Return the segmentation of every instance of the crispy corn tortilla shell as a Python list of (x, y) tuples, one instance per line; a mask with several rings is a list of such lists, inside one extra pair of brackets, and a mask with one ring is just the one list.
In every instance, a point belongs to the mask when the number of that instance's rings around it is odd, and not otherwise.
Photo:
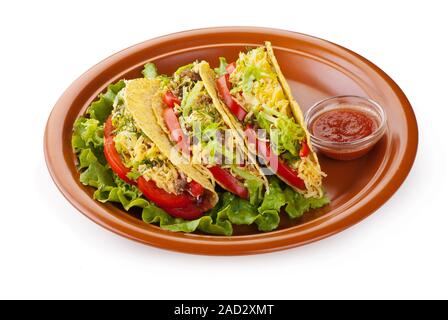
[(214, 180), (205, 175), (194, 166), (187, 163), (178, 152), (172, 152), (173, 146), (166, 135), (158, 124), (157, 119), (153, 111), (152, 105), (155, 103), (161, 104), (160, 87), (160, 81), (155, 79), (138, 78), (133, 80), (127, 81), (124, 97), (127, 109), (132, 115), (137, 125), (155, 144), (164, 155), (182, 172), (187, 176), (201, 185), (210, 192), (211, 198), (206, 200), (211, 202), (213, 206), (218, 202), (218, 196), (214, 187)]
[(199, 65), (199, 72), (200, 76), (209, 95), (212, 99), (214, 105), (218, 111), (229, 128), (239, 148), (241, 148), (250, 161), (254, 166), (258, 172), (267, 190), (269, 190), (269, 184), (267, 179), (260, 167), (259, 167), (253, 154), (248, 151), (243, 134), (243, 130), (241, 124), (233, 120), (232, 122), (233, 116), (230, 112), (230, 110), (226, 107), (218, 96), (215, 80), (214, 72), (206, 61), (202, 61)]
[(156, 97), (155, 97), (152, 104), (152, 108), (154, 112), (154, 115), (156, 119), (157, 123), (162, 130), (165, 134), (169, 135), (170, 133), (167, 127), (163, 118), (163, 111), (164, 107), (160, 99)]
[(316, 154), (313, 149), (308, 130), (304, 120), (303, 114), (299, 105), (292, 95), (292, 92), (286, 79), (283, 75), (281, 71), (280, 67), (274, 53), (271, 43), (269, 41), (265, 41), (265, 46), (267, 50), (268, 56), (276, 72), (279, 81), (287, 98), (289, 100), (292, 113), (295, 119), (301, 126), (305, 132), (308, 146), (312, 155), (312, 159), (319, 169), (320, 171), (320, 165)]

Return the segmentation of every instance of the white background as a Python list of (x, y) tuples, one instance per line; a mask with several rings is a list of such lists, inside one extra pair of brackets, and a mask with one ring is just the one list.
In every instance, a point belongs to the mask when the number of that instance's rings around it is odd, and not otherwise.
[[(2, 4), (0, 24), (0, 138), (2, 178), (0, 185), (0, 298), (190, 298), (194, 299), (251, 298), (275, 299), (328, 298), (448, 298), (448, 194), (447, 190), (448, 70), (448, 10), (443, 1), (412, 2), (408, 1), (291, 1), (283, 4), (278, 0), (268, 2), (236, 1), (215, 2), (173, 1), (109, 1), (99, 1), (13, 1)], [(42, 146), (45, 123), (54, 103), (70, 83), (91, 66), (117, 51), (150, 38), (187, 29), (225, 25), (247, 25), (273, 27), (298, 31), (330, 40), (354, 50), (380, 66), (401, 86), (414, 107), (420, 128), (420, 144), (416, 162), (408, 178), (393, 198), (372, 216), (346, 231), (328, 239), (303, 247), (276, 253), (243, 257), (210, 257), (180, 254), (148, 247), (117, 236), (93, 223), (73, 208), (56, 189), (46, 170)]]

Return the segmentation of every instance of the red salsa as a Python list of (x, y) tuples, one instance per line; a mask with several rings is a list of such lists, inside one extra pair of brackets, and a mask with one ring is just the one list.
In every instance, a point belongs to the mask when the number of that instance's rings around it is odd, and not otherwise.
[(379, 127), (376, 121), (372, 116), (365, 112), (346, 108), (348, 109), (340, 109), (327, 111), (317, 117), (317, 119), (313, 121), (311, 129), (314, 136), (323, 140), (338, 142), (350, 142), (358, 140), (370, 135)]

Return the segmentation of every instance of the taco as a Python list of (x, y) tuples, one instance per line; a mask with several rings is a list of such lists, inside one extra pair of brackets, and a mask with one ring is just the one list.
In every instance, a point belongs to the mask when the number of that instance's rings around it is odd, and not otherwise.
[[(181, 67), (167, 80), (162, 84), (160, 92), (154, 96), (152, 104), (159, 126), (170, 139), (173, 146), (177, 145), (182, 153), (190, 159), (190, 163), (195, 166), (206, 175), (211, 175), (222, 188), (236, 195), (241, 198), (249, 200), (251, 204), (258, 205), (262, 199), (263, 190), (269, 189), (268, 181), (254, 159), (250, 159), (244, 141), (236, 132), (237, 130), (226, 114), (218, 110), (225, 107), (215, 93), (209, 94), (210, 87), (214, 86), (213, 80), (202, 79), (202, 75), (209, 65), (205, 62), (195, 62)], [(171, 148), (168, 152), (173, 153)]]
[(245, 140), (249, 150), (257, 155), (283, 181), (308, 198), (319, 198), (323, 196), (322, 181), (326, 174), (321, 170), (317, 156), (312, 147), (301, 109), (293, 96), (290, 88), (281, 71), (270, 42), (265, 42), (265, 45), (239, 54), (239, 58), (234, 62), (228, 64), (224, 58), (220, 58), (220, 67), (215, 69), (216, 87), (220, 97), (226, 106), (221, 112), (230, 118), (233, 126), (237, 128), (239, 132), (244, 132)]
[(192, 167), (174, 158), (167, 157), (166, 149), (170, 143), (157, 124), (151, 108), (152, 97), (160, 86), (159, 81), (141, 78), (127, 81), (125, 86), (118, 94), (111, 114), (107, 119), (104, 126), (104, 154), (111, 169), (123, 180), (132, 185), (136, 185), (145, 197), (173, 216), (186, 219), (195, 219), (216, 205), (218, 198), (212, 181)]

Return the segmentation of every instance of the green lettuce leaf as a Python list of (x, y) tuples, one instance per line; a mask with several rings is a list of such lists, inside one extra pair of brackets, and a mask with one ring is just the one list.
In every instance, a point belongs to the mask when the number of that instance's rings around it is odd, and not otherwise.
[(245, 170), (240, 168), (236, 166), (232, 166), (231, 171), (232, 169), (233, 173), (241, 177), (245, 180), (244, 183), (245, 187), (249, 190), (249, 199), (250, 203), (254, 206), (258, 206), (263, 198), (263, 189), (264, 185), (262, 179), (255, 176)]
[(218, 211), (218, 215), (221, 220), (229, 219), (231, 223), (238, 225), (249, 225), (253, 223), (258, 217), (258, 213), (256, 207), (252, 206), (249, 202), (234, 195), (230, 193), (225, 193), (223, 196), (223, 203), (222, 210)]
[(104, 165), (106, 161), (103, 150), (103, 125), (100, 125), (99, 120), (81, 117), (76, 120), (74, 124), (74, 128), (72, 136), (72, 147), (74, 151), (78, 156), (78, 161), (79, 169), (86, 168), (95, 160)]
[(109, 85), (105, 94), (100, 94), (97, 100), (92, 103), (89, 107), (86, 112), (90, 117), (92, 119), (98, 120), (100, 124), (104, 123), (107, 118), (111, 113), (113, 107), (113, 103), (118, 92), (122, 90), (125, 86), (125, 82), (122, 80), (114, 84)]
[(91, 186), (97, 188), (99, 188), (113, 184), (113, 178), (112, 171), (103, 165), (96, 161), (90, 164), (87, 169), (82, 172), (80, 176), (80, 182), (85, 185)]
[(81, 150), (78, 157), (78, 165), (79, 169), (84, 169), (89, 167), (90, 165), (91, 164), (98, 161), (98, 158), (90, 148), (86, 148)]
[(286, 199), (282, 189), (280, 183), (279, 179), (275, 177), (271, 177), (269, 181), (270, 183), (270, 190), (265, 195), (262, 203), (258, 210), (261, 213), (268, 211), (275, 211), (279, 212), (281, 208), (286, 204)]
[(93, 198), (103, 203), (108, 202), (113, 202), (120, 203), (126, 211), (127, 211), (134, 207), (145, 208), (151, 203), (149, 201), (142, 197), (142, 194), (139, 189), (135, 186), (130, 185), (122, 180), (117, 176), (113, 173), (114, 182), (108, 185), (104, 185), (99, 188), (94, 192)]
[(330, 203), (330, 201), (326, 195), (320, 198), (306, 198), (301, 194), (295, 191), (288, 186), (284, 191), (285, 196), (287, 204), (285, 208), (285, 212), (287, 213), (290, 218), (300, 218), (303, 214), (311, 209), (316, 209), (324, 206)]
[(233, 232), (232, 226), (230, 222), (215, 222), (210, 214), (205, 215), (197, 219), (188, 221), (170, 216), (165, 211), (153, 204), (151, 204), (143, 209), (142, 216), (142, 220), (147, 223), (158, 224), (163, 229), (175, 232), (183, 232), (190, 233), (198, 230), (210, 234), (230, 236)]
[(258, 229), (259, 230), (265, 232), (271, 231), (276, 229), (280, 223), (280, 219), (279, 212), (275, 210), (267, 210), (260, 214), (256, 222)]
[(77, 151), (87, 148), (99, 148), (103, 146), (103, 138), (104, 134), (103, 131), (103, 127), (98, 120), (94, 119), (89, 119), (81, 117), (76, 120), (74, 124), (74, 131), (72, 137), (72, 145), (74, 150)]
[(271, 177), (269, 181), (270, 183), (270, 190), (265, 195), (262, 203), (258, 210), (260, 214), (260, 218), (256, 222), (259, 230), (264, 231), (270, 231), (275, 229), (278, 227), (280, 220), (280, 215), (279, 217), (280, 210), (286, 203), (286, 199), (282, 189), (280, 185), (280, 181), (275, 177)]

